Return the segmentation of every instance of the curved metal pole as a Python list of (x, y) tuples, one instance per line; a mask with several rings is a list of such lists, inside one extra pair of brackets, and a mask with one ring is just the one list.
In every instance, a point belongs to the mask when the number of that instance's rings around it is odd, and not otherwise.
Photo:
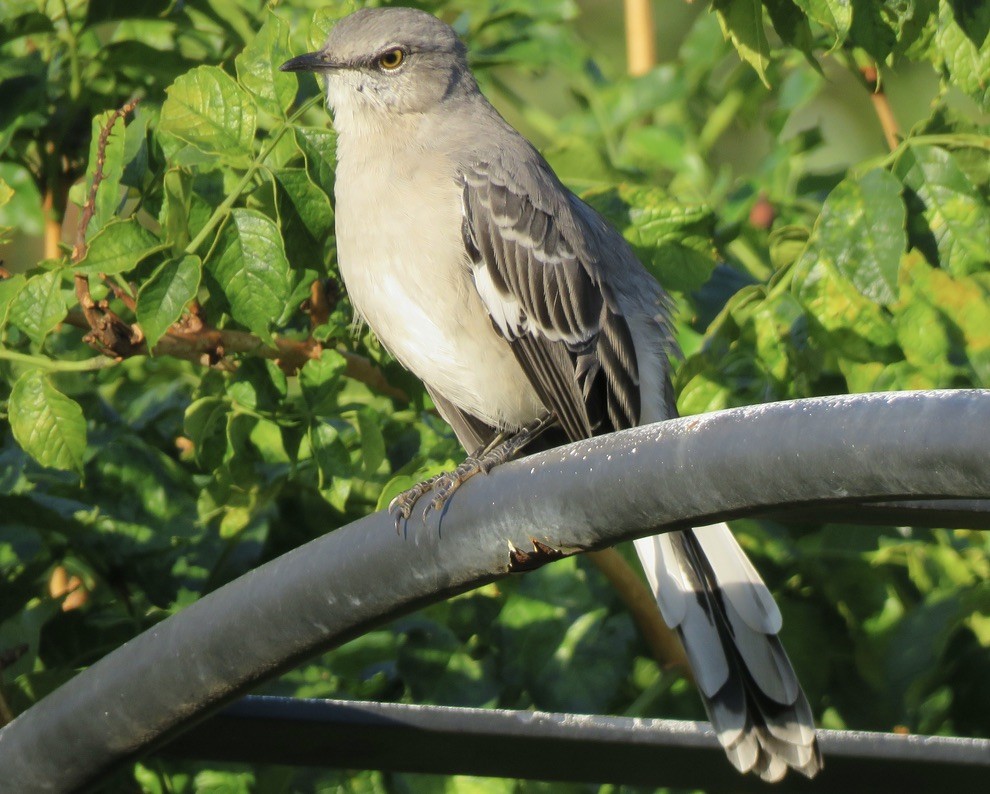
[(0, 730), (0, 781), (12, 781), (19, 792), (74, 790), (92, 783), (265, 680), (398, 615), (556, 557), (550, 550), (572, 551), (604, 546), (639, 536), (788, 506), (819, 507), (859, 500), (982, 499), (990, 495), (990, 391), (974, 390), (841, 396), (764, 405), (675, 420), (581, 442), (502, 466), (488, 476), (476, 478), (456, 494), (442, 522), (412, 520), (400, 535), (387, 514), (377, 513), (311, 542), (243, 576), (140, 635), (84, 671)]

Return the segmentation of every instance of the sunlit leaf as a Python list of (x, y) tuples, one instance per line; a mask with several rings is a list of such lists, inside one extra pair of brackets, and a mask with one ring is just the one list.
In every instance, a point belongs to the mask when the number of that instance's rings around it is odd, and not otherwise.
[(288, 29), (286, 23), (269, 9), (265, 14), (265, 20), (261, 28), (235, 60), (239, 83), (250, 92), (263, 110), (277, 116), (283, 116), (295, 97), (298, 84), (291, 74), (278, 70), (288, 50)]
[(731, 40), (740, 56), (752, 66), (764, 83), (769, 87), (769, 83), (766, 76), (766, 70), (770, 63), (770, 51), (763, 20), (763, 9), (760, 0), (715, 0), (713, 6), (725, 36)]
[(65, 319), (67, 307), (62, 291), (62, 273), (58, 270), (51, 270), (28, 278), (18, 291), (9, 308), (8, 321), (15, 324), (29, 336), (36, 344), (40, 345), (57, 324)]
[(985, 269), (990, 262), (990, 206), (960, 168), (950, 153), (938, 147), (912, 147), (904, 152), (898, 160), (896, 168), (898, 175), (923, 203), (925, 220), (936, 242), (941, 265), (956, 275), (963, 275)]
[(234, 209), (221, 237), (216, 255), (207, 263), (207, 267), (228, 299), (234, 318), (266, 341), (270, 339), (270, 326), (282, 313), (292, 285), (291, 275), (279, 229), (271, 219), (256, 210)]
[(966, 4), (940, 0), (938, 22), (935, 40), (937, 47), (953, 85), (972, 96), (981, 106), (984, 111), (990, 111), (990, 20), (990, 6), (984, 3)]
[(847, 179), (832, 191), (825, 203), (809, 244), (806, 257), (810, 262), (817, 258), (828, 261), (868, 298), (882, 305), (892, 302), (896, 296), (898, 266), (907, 245), (905, 226), (907, 213), (900, 195), (901, 184), (887, 172), (875, 170), (858, 180)]
[(137, 319), (145, 335), (149, 349), (153, 349), (160, 338), (174, 322), (178, 320), (187, 304), (196, 296), (200, 281), (202, 264), (197, 256), (184, 256), (180, 258), (168, 260), (161, 265), (142, 286), (138, 294)]
[(256, 126), (256, 113), (254, 103), (249, 94), (221, 69), (213, 66), (200, 66), (177, 79), (167, 91), (167, 97), (162, 106), (159, 130), (172, 135), (193, 147), (204, 155), (214, 157), (233, 165), (243, 165), (251, 159)]
[(74, 270), (91, 275), (105, 274), (110, 275), (128, 272), (146, 257), (162, 248), (161, 241), (134, 219), (110, 221), (91, 241), (85, 257), (79, 264), (74, 266)]
[(86, 423), (80, 406), (58, 390), (47, 375), (38, 370), (27, 370), (14, 384), (8, 403), (9, 421), (14, 437), (23, 449), (43, 466), (72, 471), (81, 472), (86, 449)]

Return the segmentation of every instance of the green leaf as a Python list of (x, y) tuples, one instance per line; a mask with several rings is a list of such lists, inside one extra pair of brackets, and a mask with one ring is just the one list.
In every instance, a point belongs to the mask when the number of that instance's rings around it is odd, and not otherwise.
[(196, 296), (201, 278), (202, 264), (199, 257), (187, 255), (176, 259), (169, 259), (160, 266), (142, 286), (138, 295), (137, 320), (145, 335), (149, 351), (153, 349), (158, 341), (171, 325), (178, 320), (187, 304)]
[(226, 431), (229, 404), (222, 397), (203, 397), (190, 404), (184, 412), (183, 431), (193, 444), (195, 458), (204, 470), (213, 470), (221, 464), (227, 446)]
[(596, 190), (583, 194), (583, 199), (600, 212), (620, 231), (632, 246), (638, 258), (668, 290), (688, 292), (699, 287), (707, 281), (716, 263), (711, 241), (714, 219), (711, 209), (701, 204), (689, 204), (673, 198), (658, 188), (621, 184), (616, 187)]
[(54, 32), (54, 27), (51, 21), (47, 16), (34, 11), (15, 15), (8, 11), (4, 18), (0, 20), (0, 45), (22, 37)]
[(807, 14), (809, 18), (821, 25), (835, 35), (837, 45), (845, 41), (851, 28), (853, 15), (853, 6), (851, 0), (794, 0), (795, 4)]
[(795, 293), (821, 330), (825, 332), (828, 344), (844, 356), (857, 361), (872, 361), (889, 357), (896, 340), (894, 331), (882, 308), (876, 303), (868, 299), (837, 271), (833, 263), (812, 253), (801, 259), (795, 267), (794, 278)]
[(244, 166), (252, 160), (256, 123), (256, 110), (250, 95), (222, 70), (213, 66), (200, 66), (177, 79), (167, 90), (167, 98), (162, 106), (159, 130), (185, 142), (202, 154), (217, 158), (231, 165)]
[(23, 274), (17, 274), (0, 280), (0, 329), (4, 328), (8, 322), (10, 309), (16, 299), (17, 295), (23, 288), (27, 280)]
[(764, 85), (770, 87), (765, 73), (770, 61), (770, 50), (763, 22), (763, 11), (760, 0), (715, 0), (713, 6), (724, 35), (730, 40), (741, 57), (754, 68)]
[(296, 127), (295, 131), (297, 139), (306, 159), (306, 169), (312, 181), (328, 196), (333, 196), (336, 140), (336, 134), (324, 128), (302, 127)]
[(62, 275), (61, 270), (51, 270), (29, 278), (13, 300), (10, 306), (8, 321), (15, 324), (28, 335), (35, 344), (40, 345), (57, 324), (64, 320), (67, 312), (67, 306), (61, 289)]
[(271, 342), (270, 326), (282, 313), (292, 287), (291, 273), (279, 229), (272, 220), (260, 212), (249, 209), (234, 209), (220, 239), (217, 256), (207, 266), (228, 299), (233, 317), (264, 340)]
[(278, 206), (283, 236), (286, 241), (286, 254), (297, 272), (308, 268), (318, 273), (324, 272), (332, 249), (335, 244), (333, 208), (327, 195), (313, 183), (306, 170), (301, 168), (280, 169), (274, 173), (278, 189)]
[(15, 383), (10, 395), (8, 409), (11, 429), (18, 444), (42, 466), (81, 473), (86, 449), (86, 424), (80, 405), (57, 390), (47, 375), (37, 370), (27, 370)]
[(347, 477), (350, 472), (351, 466), (349, 453), (340, 438), (339, 433), (331, 424), (319, 422), (310, 426), (309, 436), (314, 459), (317, 464), (319, 476), (319, 488), (323, 490), (329, 487), (330, 483), (337, 478)]
[(385, 460), (386, 454), (386, 447), (381, 428), (381, 417), (370, 408), (361, 408), (357, 413), (358, 424), (361, 440), (361, 462), (364, 472), (368, 474), (374, 474)]
[(6, 205), (14, 195), (14, 191), (4, 179), (0, 177), (0, 207)]
[(241, 363), (228, 390), (229, 396), (237, 403), (254, 411), (276, 411), (287, 393), (287, 379), (284, 373), (275, 362), (267, 359), (249, 358)]
[[(305, 169), (295, 168), (276, 171), (275, 178), (285, 196), (313, 239), (321, 243), (334, 234), (334, 212), (327, 194), (314, 183)], [(321, 268), (326, 263), (317, 261), (316, 265)]]
[(906, 211), (900, 195), (901, 184), (886, 171), (874, 170), (859, 180), (847, 179), (840, 183), (827, 198), (809, 244), (807, 257), (824, 259), (831, 263), (868, 298), (883, 306), (896, 300), (898, 270), (901, 256), (906, 249)]
[(279, 66), (285, 59), (288, 48), (288, 31), (286, 23), (269, 9), (266, 13), (264, 24), (247, 46), (234, 60), (239, 82), (255, 99), (261, 109), (273, 115), (284, 117), (296, 94), (297, 82), (291, 74), (279, 71)]
[(86, 232), (86, 237), (89, 241), (114, 218), (121, 203), (121, 179), (123, 171), (126, 132), (124, 116), (117, 116), (107, 138), (102, 163), (99, 158), (99, 140), (104, 130), (109, 124), (112, 112), (108, 111), (95, 116), (92, 122), (90, 149), (85, 184), (85, 195), (88, 199), (97, 170), (102, 173), (102, 178), (98, 187), (94, 204), (94, 213)]
[(193, 190), (193, 177), (188, 171), (177, 168), (167, 170), (164, 179), (164, 199), (160, 216), (166, 239), (172, 250), (177, 253), (183, 250), (205, 225), (212, 214), (213, 208), (201, 195)]
[(819, 66), (813, 55), (814, 40), (807, 18), (797, 6), (793, 0), (762, 0), (774, 29), (784, 43), (801, 51), (816, 70), (821, 71)]
[(906, 150), (897, 161), (895, 171), (902, 181), (920, 198), (924, 205), (924, 218), (937, 246), (940, 265), (956, 275), (964, 275), (985, 269), (990, 260), (990, 210), (976, 187), (972, 184), (949, 152), (937, 147), (915, 147)]
[(299, 383), (303, 398), (310, 411), (315, 415), (333, 415), (337, 413), (336, 396), (342, 385), (340, 379), (346, 369), (346, 359), (334, 350), (323, 350), (320, 358), (308, 361), (299, 372)]
[(112, 221), (95, 235), (89, 245), (86, 256), (74, 269), (79, 272), (91, 275), (104, 274), (108, 275), (124, 273), (132, 269), (146, 257), (162, 248), (161, 241), (134, 219)]
[[(962, 4), (941, 0), (939, 8), (938, 26), (935, 35), (935, 42), (949, 76), (952, 85), (971, 95), (980, 105), (984, 111), (990, 111), (990, 31), (990, 7), (985, 3)], [(966, 8), (970, 9), (969, 19), (960, 19)]]
[(898, 40), (901, 29), (913, 13), (912, 4), (901, 0), (853, 0), (853, 14), (851, 30), (851, 39), (858, 46), (862, 48), (879, 62), (883, 62), (893, 50)]
[[(990, 386), (990, 279), (987, 274), (965, 277), (954, 277), (942, 270), (929, 266), (921, 256), (908, 254), (904, 259), (903, 301), (906, 306), (918, 301), (923, 301), (935, 307), (943, 317), (942, 323), (950, 337), (956, 339), (950, 359), (968, 361), (974, 373), (972, 386), (983, 387)], [(937, 337), (939, 331), (933, 330)]]

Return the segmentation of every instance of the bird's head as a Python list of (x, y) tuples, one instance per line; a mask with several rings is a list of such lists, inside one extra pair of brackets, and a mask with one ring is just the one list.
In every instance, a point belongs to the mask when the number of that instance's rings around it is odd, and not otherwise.
[(466, 50), (451, 27), (425, 12), (407, 8), (376, 8), (360, 10), (342, 19), (335, 25), (322, 49), (289, 60), (280, 67), (282, 71), (311, 71), (326, 77), (327, 100), (338, 126), (350, 119), (428, 112), (473, 82), (466, 60)]

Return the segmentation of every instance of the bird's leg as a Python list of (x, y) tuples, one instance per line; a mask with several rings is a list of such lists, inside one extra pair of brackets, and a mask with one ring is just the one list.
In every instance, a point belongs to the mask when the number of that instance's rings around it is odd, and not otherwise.
[(408, 519), (415, 505), (422, 496), (436, 487), (437, 493), (424, 512), (424, 518), (431, 510), (440, 509), (461, 485), (476, 474), (489, 472), (492, 468), (513, 458), (528, 444), (554, 423), (555, 417), (551, 414), (535, 421), (510, 435), (504, 432), (500, 433), (486, 446), (480, 447), (453, 471), (436, 475), (397, 495), (390, 503), (389, 510), (395, 514), (397, 532), (401, 527), (401, 522)]
[(441, 509), (457, 489), (472, 477), (479, 473), (487, 474), (495, 467), (513, 458), (557, 420), (552, 413), (527, 425), (512, 435), (507, 437), (501, 434), (491, 443), (487, 449), (466, 458), (454, 471), (440, 475), (432, 485), (435, 495), (424, 512), (424, 518), (433, 510)]

